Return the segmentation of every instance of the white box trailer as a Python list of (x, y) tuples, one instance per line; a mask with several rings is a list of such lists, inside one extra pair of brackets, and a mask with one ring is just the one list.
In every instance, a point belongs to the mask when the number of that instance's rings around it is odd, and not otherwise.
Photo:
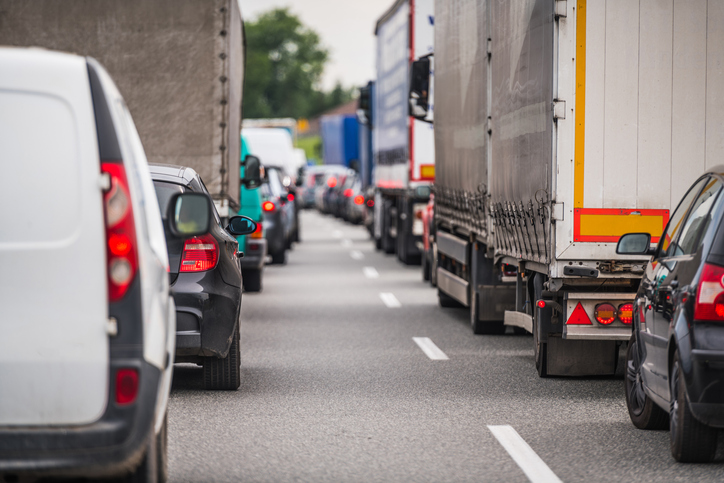
[[(514, 2), (436, 2), (436, 73), (435, 138), (438, 173), (435, 189), (439, 287), (442, 295), (470, 306), (472, 324), (500, 319), (533, 332), (537, 367), (540, 374), (582, 375), (614, 372), (618, 345), (630, 338), (630, 303), (634, 297), (647, 260), (615, 254), (616, 240), (626, 232), (649, 232), (657, 241), (682, 194), (701, 173), (724, 160), (724, 2), (700, 0), (688, 2), (641, 0), (523, 0)], [(516, 296), (505, 285), (506, 266), (517, 266)], [(608, 302), (615, 310), (596, 314)], [(541, 299), (544, 308), (533, 306)]]
[(405, 263), (419, 263), (422, 231), (421, 214), (429, 198), (430, 187), (435, 177), (434, 135), (431, 123), (409, 117), (407, 99), (410, 62), (432, 52), (434, 35), (434, 0), (397, 0), (387, 12), (379, 19), (376, 26), (377, 46), (376, 64), (377, 74), (373, 110), (374, 125), (373, 140), (374, 184), (376, 188), (374, 236), (378, 247), (388, 253), (396, 252), (399, 259)]

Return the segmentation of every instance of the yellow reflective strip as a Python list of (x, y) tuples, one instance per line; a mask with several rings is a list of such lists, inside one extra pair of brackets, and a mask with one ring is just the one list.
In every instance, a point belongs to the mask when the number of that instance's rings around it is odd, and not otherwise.
[(620, 236), (627, 233), (638, 232), (650, 233), (653, 236), (658, 236), (662, 233), (663, 220), (663, 216), (617, 215), (580, 214), (580, 236)]
[(575, 117), (576, 121), (575, 132), (574, 177), (574, 208), (583, 208), (584, 180), (584, 159), (585, 137), (585, 85), (586, 63), (586, 0), (577, 0), (576, 28), (576, 84)]

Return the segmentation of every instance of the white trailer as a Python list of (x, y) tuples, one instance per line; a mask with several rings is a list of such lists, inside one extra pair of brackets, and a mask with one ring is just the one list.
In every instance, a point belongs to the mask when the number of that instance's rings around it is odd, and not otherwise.
[[(435, 125), (438, 178), (435, 188), (439, 288), (443, 296), (470, 306), (473, 326), (502, 315), (506, 323), (533, 331), (538, 374), (580, 375), (613, 373), (619, 345), (631, 337), (631, 305), (647, 260), (615, 254), (616, 240), (626, 232), (649, 232), (656, 243), (682, 193), (705, 170), (724, 160), (724, 4), (711, 0), (686, 2), (638, 0), (523, 0), (515, 2), (453, 1), (436, 3), (436, 86)], [(505, 286), (506, 267), (517, 267), (515, 298)]]
[(388, 253), (396, 252), (399, 259), (405, 263), (419, 263), (422, 231), (421, 214), (429, 198), (430, 188), (435, 176), (434, 135), (431, 123), (409, 117), (407, 99), (410, 62), (433, 52), (434, 31), (433, 0), (397, 0), (387, 12), (378, 20), (375, 31), (377, 38), (377, 75), (373, 108), (374, 128), (373, 132), (374, 184), (376, 188), (374, 236), (378, 247)]

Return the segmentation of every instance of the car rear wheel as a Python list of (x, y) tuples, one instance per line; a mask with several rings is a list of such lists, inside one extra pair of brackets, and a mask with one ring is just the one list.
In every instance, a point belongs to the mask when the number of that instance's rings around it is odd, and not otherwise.
[(271, 254), (272, 260), (272, 264), (279, 264), (283, 265), (286, 264), (286, 249), (285, 249), (278, 252), (274, 253)]
[(680, 366), (678, 348), (675, 353), (671, 369), (670, 386), (670, 439), (672, 456), (679, 462), (711, 462), (714, 458), (717, 447), (718, 430), (705, 425), (695, 419), (691, 411), (686, 395), (684, 376)]
[(218, 358), (210, 357), (204, 358), (203, 365), (204, 387), (208, 390), (238, 390), (241, 381), (240, 366), (240, 337), (237, 323), (237, 328), (234, 333), (231, 346), (228, 354), (226, 358)]
[(160, 432), (156, 437), (157, 455), (157, 465), (158, 483), (166, 483), (168, 480), (168, 445), (167, 426), (168, 412), (166, 411)]
[(158, 446), (157, 441), (159, 435), (155, 435), (154, 429), (152, 427), (150, 433), (147, 439), (146, 451), (140, 463), (131, 474), (128, 474), (122, 481), (125, 483), (155, 483), (159, 482), (158, 456), (157, 455)]
[(242, 270), (243, 284), (245, 291), (250, 292), (260, 292), (262, 289), (262, 269), (249, 269), (245, 270)]
[(638, 345), (636, 341), (635, 335), (632, 334), (628, 347), (626, 355), (626, 368), (625, 391), (626, 401), (631, 421), (638, 429), (665, 429), (668, 422), (668, 416), (665, 411), (655, 404), (646, 394), (644, 390), (641, 374), (641, 368), (642, 364)]

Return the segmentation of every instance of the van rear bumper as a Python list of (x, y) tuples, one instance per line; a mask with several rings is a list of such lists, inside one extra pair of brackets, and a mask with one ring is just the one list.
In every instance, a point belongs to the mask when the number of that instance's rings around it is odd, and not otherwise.
[[(154, 426), (154, 414), (161, 375), (160, 369), (146, 362), (135, 359), (111, 359), (109, 401), (104, 415), (97, 421), (88, 425), (59, 427), (45, 426), (23, 427), (0, 427), (0, 475), (5, 474), (48, 476), (78, 476), (97, 477), (123, 475), (133, 470), (140, 462), (145, 452), (147, 439)], [(115, 405), (115, 374), (119, 368), (137, 368), (139, 372), (139, 391), (136, 401), (128, 406)]]

